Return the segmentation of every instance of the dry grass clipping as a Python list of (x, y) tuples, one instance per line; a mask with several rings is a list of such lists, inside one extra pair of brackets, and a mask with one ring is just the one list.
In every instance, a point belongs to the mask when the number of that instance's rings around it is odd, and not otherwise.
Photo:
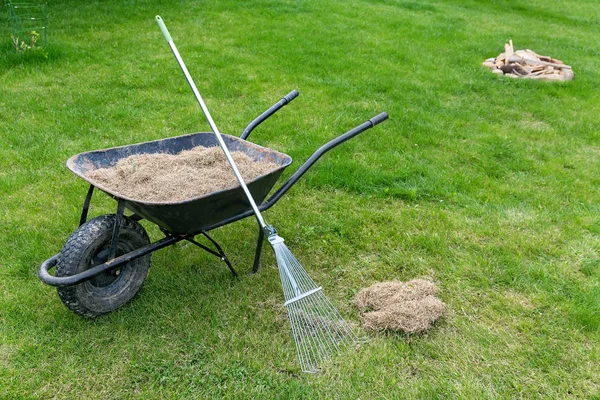
[[(124, 197), (139, 201), (168, 203), (183, 201), (239, 185), (220, 147), (198, 147), (175, 154), (162, 153), (133, 155), (122, 159), (113, 167), (93, 170), (87, 172), (85, 177), (111, 190)], [(232, 151), (231, 155), (246, 182), (271, 172), (278, 168), (278, 164), (268, 161), (257, 162), (240, 151)]]
[(429, 281), (417, 279), (406, 282), (385, 282), (376, 284), (359, 292), (354, 301), (361, 314), (363, 321), (363, 325), (366, 329), (378, 331), (384, 330), (401, 331), (408, 333), (419, 333), (428, 330), (436, 320), (442, 316), (445, 310), (445, 305), (434, 296), (436, 289), (435, 284)]

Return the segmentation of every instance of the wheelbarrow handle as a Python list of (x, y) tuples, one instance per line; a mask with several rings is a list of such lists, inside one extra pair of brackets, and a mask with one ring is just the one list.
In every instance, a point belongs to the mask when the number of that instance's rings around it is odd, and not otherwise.
[(269, 208), (283, 196), (303, 175), (320, 157), (328, 151), (367, 130), (388, 119), (388, 114), (383, 112), (347, 132), (330, 141), (319, 148), (278, 190), (265, 202), (259, 207), (261, 211)]
[(256, 118), (245, 128), (240, 137), (241, 139), (246, 140), (250, 134), (256, 127), (267, 119), (284, 106), (288, 104), (300, 94), (297, 90), (293, 90), (285, 96), (275, 104)]

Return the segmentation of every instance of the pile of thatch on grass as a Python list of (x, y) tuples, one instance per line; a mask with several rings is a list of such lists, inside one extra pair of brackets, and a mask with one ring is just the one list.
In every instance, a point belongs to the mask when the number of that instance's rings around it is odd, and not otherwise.
[[(122, 196), (139, 201), (168, 203), (183, 201), (218, 191), (238, 186), (237, 180), (220, 147), (205, 147), (200, 146), (175, 154), (162, 153), (133, 155), (122, 159), (113, 167), (93, 170), (87, 172), (86, 177), (92, 181), (117, 193)], [(257, 162), (241, 151), (232, 151), (231, 155), (246, 182), (276, 170), (278, 165), (270, 161), (263, 160)]]
[(566, 81), (572, 79), (574, 75), (571, 66), (565, 65), (562, 61), (546, 56), (540, 55), (529, 49), (523, 50), (514, 50), (512, 39), (505, 46), (505, 51), (494, 58), (490, 58), (484, 61), (483, 65), (491, 69), (493, 73), (514, 78), (522, 78), (538, 80)]
[(355, 304), (361, 313), (363, 325), (366, 329), (377, 331), (388, 330), (409, 333), (420, 333), (429, 329), (443, 314), (445, 310), (445, 304), (435, 297), (436, 287), (434, 283), (426, 280), (417, 279), (406, 282), (382, 282), (360, 291), (355, 298)]

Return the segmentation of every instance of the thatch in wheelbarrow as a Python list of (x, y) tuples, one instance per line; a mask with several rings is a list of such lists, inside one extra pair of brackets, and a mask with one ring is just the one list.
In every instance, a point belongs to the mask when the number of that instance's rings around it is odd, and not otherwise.
[[(156, 154), (140, 154), (120, 159), (116, 166), (88, 171), (86, 177), (111, 189), (123, 196), (140, 201), (168, 203), (182, 201), (237, 186), (238, 183), (220, 147), (206, 147), (198, 146), (175, 154), (160, 153)], [(266, 160), (257, 161), (240, 151), (235, 151), (231, 153), (244, 179), (248, 181), (267, 174), (275, 170), (281, 166)]]

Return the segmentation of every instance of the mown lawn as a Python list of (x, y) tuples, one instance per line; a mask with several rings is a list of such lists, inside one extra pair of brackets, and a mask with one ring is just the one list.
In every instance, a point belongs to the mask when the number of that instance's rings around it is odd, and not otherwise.
[[(48, 58), (40, 54), (18, 55), (11, 47), (8, 20), (3, 15), (0, 36), (0, 398), (12, 398), (600, 398), (600, 71), (599, 8), (596, 1), (393, 1), (67, 1), (51, 1)], [(286, 239), (290, 249), (351, 322), (360, 324), (352, 299), (360, 289), (380, 281), (426, 278), (436, 282), (449, 312), (427, 335), (367, 334), (370, 343), (339, 355), (317, 376), (299, 372), (274, 257), (266, 245), (260, 274), (234, 279), (222, 262), (187, 244), (155, 252), (151, 272), (137, 299), (113, 313), (93, 320), (80, 319), (65, 308), (54, 291), (35, 276), (40, 263), (59, 251), (76, 226), (87, 185), (63, 166), (70, 156), (85, 151), (209, 130), (155, 22), (154, 15), (162, 15), (220, 130), (238, 135), (249, 121), (294, 88), (301, 96), (253, 133), (250, 140), (292, 155), (297, 166), (323, 143), (384, 110), (391, 119), (329, 153), (265, 216)], [(501, 52), (508, 38), (519, 48), (529, 48), (572, 64), (576, 79), (566, 83), (518, 81), (496, 77), (479, 64)], [(213, 232), (240, 272), (251, 268), (257, 224), (249, 219)], [(114, 212), (115, 202), (100, 194), (94, 195), (91, 216)], [(144, 223), (153, 240), (161, 237), (157, 227)]]

